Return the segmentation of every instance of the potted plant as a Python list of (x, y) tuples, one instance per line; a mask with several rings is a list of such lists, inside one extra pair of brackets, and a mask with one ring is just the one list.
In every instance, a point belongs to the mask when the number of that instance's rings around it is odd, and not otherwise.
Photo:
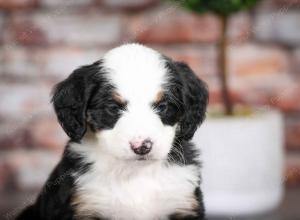
[(219, 78), (221, 87), (221, 91), (224, 108), (223, 112), (213, 110), (208, 112), (208, 116), (206, 121), (196, 133), (194, 137), (194, 142), (200, 147), (202, 152), (201, 159), (203, 162), (203, 169), (202, 173), (204, 198), (206, 208), (209, 215), (239, 215), (254, 214), (267, 211), (276, 207), (279, 203), (283, 194), (283, 120), (280, 113), (270, 108), (255, 110), (249, 107), (238, 107), (234, 105), (230, 96), (230, 90), (227, 80), (228, 61), (227, 54), (228, 43), (227, 36), (228, 19), (234, 13), (254, 6), (257, 0), (177, 0), (182, 6), (196, 13), (213, 12), (219, 17), (221, 25), (221, 35), (218, 47)]

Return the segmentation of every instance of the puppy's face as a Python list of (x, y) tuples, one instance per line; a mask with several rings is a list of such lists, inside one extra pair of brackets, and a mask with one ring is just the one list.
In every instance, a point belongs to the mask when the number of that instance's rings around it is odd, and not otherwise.
[(54, 106), (60, 122), (67, 133), (73, 141), (79, 142), (85, 135), (87, 127), (93, 132), (99, 148), (104, 153), (120, 159), (130, 160), (143, 159), (161, 160), (166, 159), (171, 150), (180, 139), (190, 140), (198, 124), (203, 120), (207, 101), (207, 91), (203, 83), (195, 77), (191, 71), (185, 64), (175, 63), (153, 50), (140, 45), (132, 44), (119, 47), (108, 52), (102, 60), (91, 65), (82, 67), (76, 70), (64, 81), (57, 86), (53, 98)]
[(132, 47), (113, 50), (104, 57), (102, 65), (105, 73), (103, 77), (107, 81), (105, 86), (99, 87), (92, 96), (88, 106), (87, 113), (92, 128), (95, 132), (100, 146), (105, 152), (120, 158), (129, 159), (135, 158), (140, 159), (146, 158), (153, 159), (164, 159), (172, 146), (179, 120), (183, 113), (183, 96), (181, 91), (182, 85), (177, 76), (170, 73), (166, 65), (166, 60), (159, 54), (147, 48), (130, 48)]

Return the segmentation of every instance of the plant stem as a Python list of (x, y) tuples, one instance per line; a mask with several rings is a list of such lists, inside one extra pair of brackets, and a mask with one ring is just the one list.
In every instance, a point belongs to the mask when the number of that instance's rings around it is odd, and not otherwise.
[(227, 29), (228, 17), (224, 15), (222, 15), (221, 17), (220, 15), (221, 25), (221, 36), (219, 46), (219, 55), (218, 59), (219, 65), (219, 77), (221, 85), (221, 90), (223, 102), (225, 109), (225, 115), (233, 115), (233, 108), (228, 87), (228, 83), (227, 62)]

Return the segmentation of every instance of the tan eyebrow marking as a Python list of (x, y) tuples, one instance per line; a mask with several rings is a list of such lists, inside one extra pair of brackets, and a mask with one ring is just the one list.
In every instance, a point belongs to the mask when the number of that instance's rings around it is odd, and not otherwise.
[(161, 101), (163, 97), (164, 93), (163, 91), (159, 91), (156, 96), (155, 101), (155, 103), (157, 103)]
[(120, 94), (116, 92), (113, 92), (112, 95), (113, 98), (117, 103), (125, 105), (126, 103), (126, 102)]

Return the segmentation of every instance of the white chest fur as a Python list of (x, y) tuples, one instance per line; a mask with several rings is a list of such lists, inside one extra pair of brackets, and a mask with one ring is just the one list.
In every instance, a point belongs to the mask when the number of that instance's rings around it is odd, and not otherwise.
[(99, 215), (106, 218), (118, 220), (128, 219), (135, 220), (160, 220), (167, 219), (168, 216), (175, 213), (189, 214), (194, 215), (193, 210), (197, 204), (194, 194), (194, 190), (198, 183), (198, 172), (197, 167), (192, 165), (186, 166), (181, 166), (173, 165), (167, 166), (159, 162), (152, 162), (147, 164), (141, 161), (131, 162), (113, 160), (106, 158), (101, 158), (101, 162), (97, 162), (92, 166), (91, 170), (78, 178), (76, 182), (77, 190), (73, 204), (77, 205), (77, 215), (83, 217), (87, 217), (91, 215)]

